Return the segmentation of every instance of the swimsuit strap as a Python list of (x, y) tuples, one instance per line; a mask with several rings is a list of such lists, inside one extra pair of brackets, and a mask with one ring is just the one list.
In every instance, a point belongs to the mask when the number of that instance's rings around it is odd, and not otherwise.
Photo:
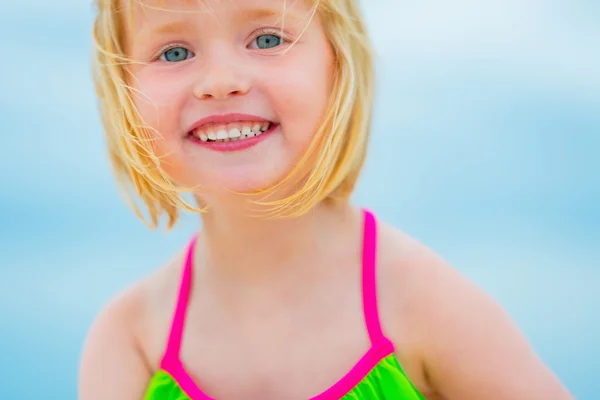
[(188, 247), (185, 264), (183, 269), (177, 302), (173, 318), (167, 346), (163, 359), (163, 363), (179, 363), (179, 358), (183, 331), (188, 303), (192, 277), (193, 255), (197, 237), (195, 234)]
[(373, 214), (367, 210), (363, 210), (364, 216), (362, 264), (362, 289), (364, 317), (371, 342), (373, 346), (381, 343), (386, 340), (383, 334), (380, 322), (377, 303), (376, 272), (377, 238), (377, 227), (376, 220)]
[[(363, 210), (364, 217), (362, 263), (362, 291), (364, 316), (368, 332), (372, 345), (374, 346), (386, 340), (381, 328), (377, 304), (376, 273), (377, 231), (376, 220), (373, 214), (367, 210)], [(197, 237), (195, 234), (188, 246), (185, 264), (183, 269), (178, 297), (163, 362), (179, 362), (179, 357), (183, 332), (191, 285), (193, 257)]]

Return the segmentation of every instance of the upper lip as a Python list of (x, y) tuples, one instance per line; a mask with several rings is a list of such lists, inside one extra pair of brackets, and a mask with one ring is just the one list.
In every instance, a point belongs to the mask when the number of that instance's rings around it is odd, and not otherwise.
[(270, 120), (254, 115), (250, 114), (238, 113), (230, 113), (228, 114), (216, 114), (208, 116), (197, 121), (189, 128), (188, 132), (192, 132), (202, 126), (210, 123), (215, 124), (225, 124), (230, 123), (250, 121), (255, 122), (271, 122)]

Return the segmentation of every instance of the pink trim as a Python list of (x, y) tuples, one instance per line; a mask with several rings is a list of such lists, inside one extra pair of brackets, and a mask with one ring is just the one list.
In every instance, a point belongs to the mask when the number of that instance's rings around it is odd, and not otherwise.
[[(356, 387), (384, 358), (394, 353), (394, 346), (388, 339), (384, 339), (378, 346), (371, 347), (368, 351), (359, 361), (347, 374), (331, 387), (320, 394), (309, 399), (310, 400), (338, 400)], [(161, 368), (172, 376), (174, 380), (182, 389), (188, 397), (193, 400), (216, 400), (203, 392), (189, 375), (180, 361), (170, 363), (163, 361)]]
[(385, 339), (376, 346), (373, 346), (346, 375), (330, 388), (322, 393), (309, 400), (338, 400), (353, 389), (372, 371), (374, 367), (386, 357), (394, 352), (394, 346), (389, 340)]
[(166, 363), (170, 364), (179, 363), (180, 350), (187, 307), (189, 299), (193, 262), (193, 257), (197, 235), (194, 235), (188, 247), (185, 263), (183, 270), (176, 307), (169, 336), (166, 350), (161, 364)]
[[(384, 336), (381, 328), (377, 304), (376, 287), (376, 268), (377, 234), (376, 219), (371, 212), (364, 210), (363, 246), (362, 257), (362, 284), (363, 306), (365, 321), (371, 342), (371, 347), (352, 368), (347, 374), (331, 387), (309, 400), (337, 400), (347, 394), (363, 380), (381, 360), (394, 353), (394, 344)], [(196, 239), (195, 235), (189, 247), (182, 275), (180, 290), (166, 352), (161, 362), (161, 369), (170, 374), (186, 394), (193, 400), (215, 400), (202, 391), (187, 372), (179, 357), (181, 342), (193, 271), (193, 256)]]
[(375, 346), (386, 339), (382, 331), (379, 317), (377, 299), (376, 276), (377, 235), (377, 229), (375, 217), (370, 211), (364, 210), (364, 220), (362, 272), (362, 284), (363, 308), (366, 325), (372, 345)]
[(181, 388), (188, 397), (193, 400), (215, 400), (203, 393), (194, 381), (189, 375), (180, 361), (176, 360), (171, 362), (164, 360), (161, 364), (161, 369), (170, 374), (174, 380)]

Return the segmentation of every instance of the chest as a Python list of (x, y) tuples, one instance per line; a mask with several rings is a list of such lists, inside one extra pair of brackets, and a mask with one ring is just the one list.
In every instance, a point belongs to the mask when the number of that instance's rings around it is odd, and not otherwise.
[(332, 387), (346, 375), (368, 349), (369, 343), (362, 340), (350, 341), (351, 340), (331, 341), (323, 340), (322, 343), (309, 344), (305, 343), (294, 346), (281, 347), (268, 342), (259, 347), (250, 349), (246, 347), (228, 345), (229, 349), (222, 348), (218, 352), (219, 345), (212, 350), (204, 349), (202, 358), (195, 357), (193, 351), (188, 351), (182, 358), (183, 364), (194, 381), (203, 392), (214, 398), (221, 399), (309, 399)]
[[(219, 400), (238, 399), (311, 399), (336, 385), (360, 363), (361, 359), (372, 347), (366, 327), (360, 272), (360, 268), (356, 267), (322, 285), (310, 290), (310, 296), (293, 297), (269, 294), (269, 302), (242, 302), (211, 294), (209, 286), (197, 288), (187, 308), (179, 357), (188, 379), (202, 393)], [(423, 387), (424, 377), (418, 363), (410, 352), (410, 335), (405, 335), (392, 324), (385, 324), (386, 321), (394, 321), (405, 327), (411, 325), (397, 309), (386, 306), (391, 296), (379, 296), (385, 331), (396, 345), (396, 355), (404, 370), (418, 387)], [(152, 336), (148, 346), (151, 362), (157, 365), (163, 354), (167, 331), (163, 337)], [(161, 332), (170, 322), (172, 304), (168, 306), (163, 318), (152, 318), (152, 327), (144, 332)]]
[[(214, 398), (223, 399), (306, 399), (314, 397), (337, 383), (354, 367), (371, 346), (364, 324), (360, 300), (349, 297), (338, 308), (330, 308), (325, 304), (320, 308), (309, 307), (303, 311), (298, 310), (290, 315), (284, 313), (267, 313), (238, 319), (221, 315), (210, 317), (206, 316), (203, 321), (194, 321), (192, 317), (184, 335), (180, 357), (189, 375), (203, 392)], [(211, 323), (206, 323), (206, 319), (211, 319)]]

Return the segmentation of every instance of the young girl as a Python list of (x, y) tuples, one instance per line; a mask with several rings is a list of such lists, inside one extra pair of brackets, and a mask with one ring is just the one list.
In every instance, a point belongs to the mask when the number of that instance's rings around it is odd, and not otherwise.
[(426, 247), (349, 202), (366, 153), (371, 111), (373, 80), (371, 50), (356, 0), (99, 0), (95, 28), (97, 89), (112, 162), (120, 182), (132, 189), (148, 210), (152, 227), (166, 214), (171, 227), (182, 209), (200, 212), (203, 229), (166, 265), (112, 301), (97, 318), (86, 341), (80, 375), (80, 400), (187, 399), (342, 399), (565, 400), (572, 397), (538, 358), (504, 312), (489, 298)]

